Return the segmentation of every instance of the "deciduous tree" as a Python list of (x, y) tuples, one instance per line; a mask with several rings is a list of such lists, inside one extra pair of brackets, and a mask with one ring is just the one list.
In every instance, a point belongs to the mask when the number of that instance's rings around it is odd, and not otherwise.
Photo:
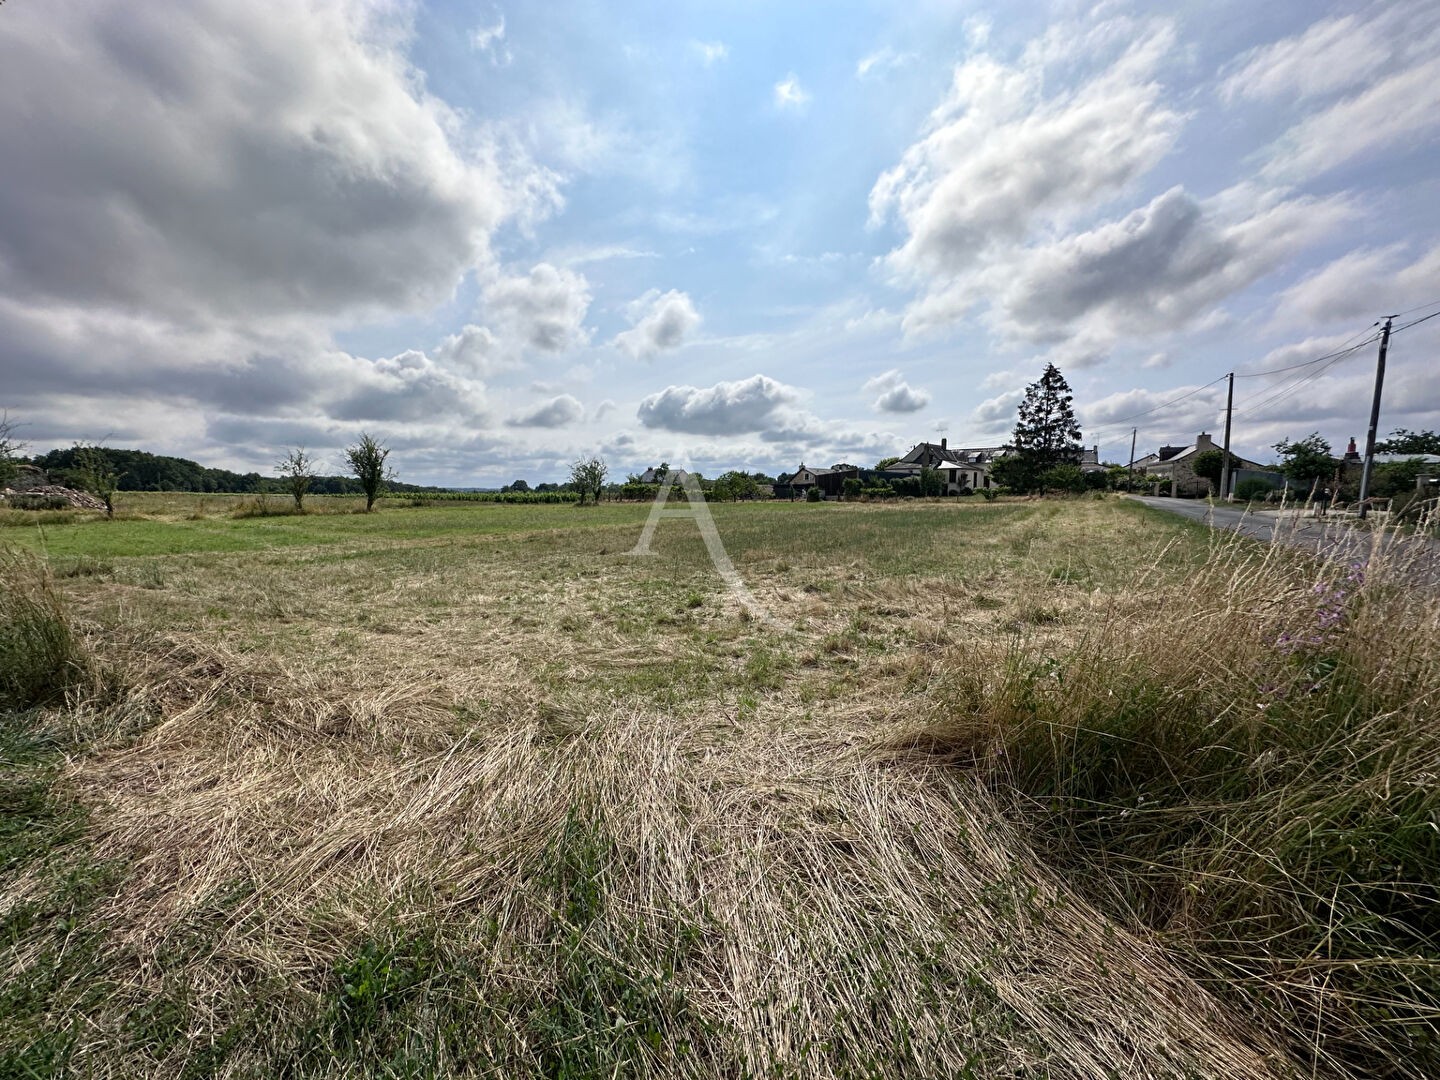
[(97, 446), (76, 444), (74, 457), (75, 465), (73, 476), (83, 489), (101, 499), (105, 506), (107, 518), (113, 518), (114, 509), (113, 498), (118, 486), (118, 476), (103, 448)]
[(587, 494), (592, 495), (595, 503), (598, 504), (608, 471), (607, 465), (597, 457), (592, 456), (588, 458), (581, 458), (572, 463), (570, 482), (580, 493), (580, 505), (584, 505)]
[(301, 446), (285, 452), (276, 467), (294, 500), (296, 511), (303, 511), (303, 501), (316, 474), (316, 462)]
[(1286, 477), (1298, 486), (1313, 488), (1321, 481), (1334, 476), (1341, 463), (1333, 457), (1330, 443), (1316, 432), (1304, 439), (1295, 441), (1283, 440), (1273, 446), (1282, 459), (1280, 470)]
[(348, 466), (356, 477), (366, 498), (366, 513), (371, 512), (375, 502), (387, 481), (393, 478), (393, 472), (385, 465), (390, 450), (369, 434), (362, 432), (358, 443), (346, 449), (345, 455)]
[(1414, 432), (1402, 428), (1392, 432), (1390, 438), (1376, 443), (1376, 449), (1379, 453), (1399, 455), (1440, 455), (1440, 434), (1429, 430)]

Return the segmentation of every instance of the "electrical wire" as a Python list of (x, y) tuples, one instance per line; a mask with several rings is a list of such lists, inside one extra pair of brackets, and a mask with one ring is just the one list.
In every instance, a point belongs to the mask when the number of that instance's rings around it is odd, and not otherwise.
[(1234, 414), (1253, 414), (1290, 396), (1308, 383), (1318, 378), (1349, 355), (1348, 353), (1335, 357), (1318, 369), (1308, 373), (1278, 389), (1270, 388), (1274, 392), (1264, 396), (1267, 393), (1262, 391), (1261, 400), (1250, 399), (1249, 403), (1242, 403), (1244, 407), (1234, 409)]
[[(1235, 372), (1235, 378), (1254, 378), (1283, 373), (1308, 367), (1321, 362), (1349, 354), (1379, 339), (1379, 333), (1373, 333), (1374, 325), (1348, 339), (1336, 350), (1311, 360), (1281, 368), (1257, 372)], [(1355, 338), (1368, 332), (1371, 336), (1355, 344), (1351, 345)]]
[(1177, 397), (1137, 413), (1115, 419), (1109, 422), (1105, 427), (1115, 427), (1182, 401), (1224, 380), (1227, 376), (1221, 376), (1211, 382), (1195, 388)]
[[(1440, 315), (1440, 310), (1431, 314), (1392, 329), (1392, 336), (1395, 334), (1436, 317)], [(1415, 311), (1420, 309), (1411, 309)]]

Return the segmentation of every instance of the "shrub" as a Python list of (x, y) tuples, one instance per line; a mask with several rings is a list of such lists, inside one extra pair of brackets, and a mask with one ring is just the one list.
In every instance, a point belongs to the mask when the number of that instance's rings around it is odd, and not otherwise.
[(1235, 495), (1238, 500), (1245, 502), (1257, 500), (1264, 500), (1271, 492), (1276, 490), (1271, 484), (1262, 479), (1252, 477), (1242, 481), (1235, 487)]
[(812, 487), (807, 490), (806, 502), (817, 503), (823, 501), (823, 497), (818, 487)]
[(90, 669), (86, 651), (53, 589), (48, 573), (34, 557), (12, 553), (0, 553), (0, 709), (22, 710), (53, 699), (84, 678)]
[(6, 500), (6, 504), (13, 509), (29, 511), (59, 511), (71, 509), (71, 505), (67, 499), (62, 496), (55, 495), (19, 493), (9, 496)]
[(1436, 594), (1406, 585), (1415, 568), (1333, 562), (1323, 567), (1278, 547), (1258, 556), (1237, 543), (1216, 547), (1207, 566), (1179, 584), (1149, 587), (1143, 599), (1117, 597), (1096, 633), (1067, 650), (1043, 656), (998, 647), (987, 675), (951, 675), (952, 712), (926, 735), (978, 771), (1032, 829), (1067, 878), (1119, 918), (1138, 918), (1179, 948), (1215, 990), (1247, 999), (1259, 1018), (1324, 1073), (1418, 1078), (1440, 1075), (1440, 1043), (1433, 1024), (1440, 1002), (1440, 790), (1435, 776), (1440, 744), (1433, 711), (1440, 698), (1440, 650), (1433, 632), (1440, 609)]

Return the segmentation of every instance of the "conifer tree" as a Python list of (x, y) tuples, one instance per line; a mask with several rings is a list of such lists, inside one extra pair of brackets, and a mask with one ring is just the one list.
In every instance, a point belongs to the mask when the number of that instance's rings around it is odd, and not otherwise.
[(1081, 430), (1074, 415), (1071, 389), (1061, 373), (1052, 363), (1047, 365), (1040, 379), (1026, 388), (1013, 438), (1015, 449), (1040, 471), (1059, 464), (1079, 462)]

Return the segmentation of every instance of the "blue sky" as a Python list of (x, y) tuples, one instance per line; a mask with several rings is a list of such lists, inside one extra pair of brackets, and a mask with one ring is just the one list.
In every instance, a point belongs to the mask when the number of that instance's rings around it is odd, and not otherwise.
[[(1439, 310), (1440, 13), (1432, 3), (583, 4), (185, 1), (160, 10), (86, 0), (0, 8), (0, 139), (27, 152), (0, 159), (0, 403), (38, 448), (97, 438), (238, 468), (263, 468), (300, 442), (337, 467), (340, 449), (365, 428), (385, 439), (405, 480), (471, 485), (561, 478), (576, 455), (600, 452), (618, 476), (664, 459), (706, 471), (872, 461), (926, 438), (973, 446), (1004, 442), (1021, 389), (1052, 361), (1070, 378), (1087, 441), (1123, 461), (1134, 423), (1143, 449), (1218, 428), (1219, 386), (1158, 407), (1225, 374), (1288, 367), (1365, 339), (1380, 315)], [(1369, 345), (1333, 364), (1237, 381), (1236, 447), (1265, 459), (1271, 442), (1319, 430), (1338, 445), (1365, 432), (1374, 349)], [(1436, 319), (1395, 337), (1382, 429), (1440, 427)]]

